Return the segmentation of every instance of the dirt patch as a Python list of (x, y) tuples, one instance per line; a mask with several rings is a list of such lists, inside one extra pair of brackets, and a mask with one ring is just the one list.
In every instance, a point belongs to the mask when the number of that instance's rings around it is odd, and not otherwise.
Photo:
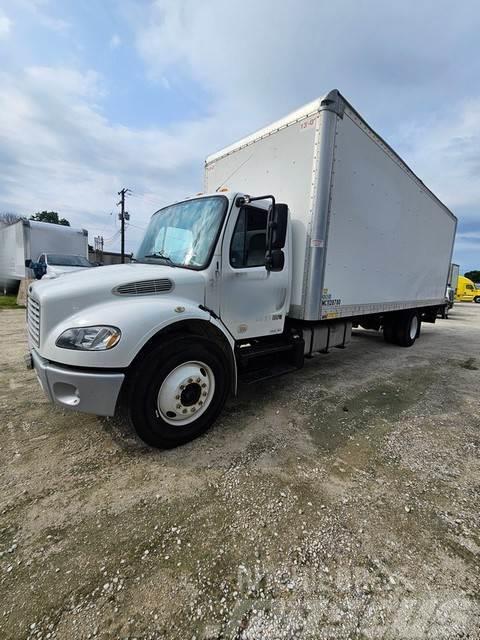
[(121, 419), (103, 419), (55, 410), (44, 400), (33, 373), (22, 369), (21, 357), (26, 348), (22, 312), (3, 310), (0, 325), (1, 480), (0, 513), (0, 638), (159, 638), (178, 639), (234, 638), (246, 640), (341, 638), (405, 638), (478, 637), (479, 615), (480, 422), (476, 357), (480, 347), (480, 308), (459, 303), (448, 320), (425, 326), (420, 340), (412, 349), (393, 348), (372, 332), (357, 331), (350, 348), (313, 359), (298, 373), (241, 390), (239, 399), (232, 399), (217, 424), (202, 438), (175, 451), (161, 452), (147, 448)]

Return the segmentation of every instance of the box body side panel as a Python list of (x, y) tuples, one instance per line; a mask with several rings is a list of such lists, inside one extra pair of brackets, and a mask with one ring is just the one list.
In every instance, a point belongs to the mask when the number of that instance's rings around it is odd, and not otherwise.
[(325, 269), (323, 288), (321, 318), (346, 316), (441, 303), (444, 299), (457, 220), (444, 206), (383, 147), (370, 131), (347, 110), (337, 124)]
[(318, 114), (300, 121), (295, 122), (251, 143), (206, 164), (205, 169), (205, 191), (213, 192), (223, 185), (233, 192), (239, 191), (252, 196), (267, 194), (273, 194), (278, 202), (283, 202), (289, 205), (292, 234), (292, 289), (291, 310), (303, 308), (304, 274), (305, 270), (306, 252), (310, 230), (312, 203), (314, 154)]
[(0, 228), (0, 280), (20, 280), (25, 277), (25, 255), (23, 237), (23, 224), (21, 221), (14, 224)]
[(36, 262), (42, 253), (51, 253), (69, 255), (79, 255), (88, 258), (88, 239), (82, 230), (66, 226), (44, 223), (35, 223), (31, 222), (29, 231), (30, 235), (30, 258)]

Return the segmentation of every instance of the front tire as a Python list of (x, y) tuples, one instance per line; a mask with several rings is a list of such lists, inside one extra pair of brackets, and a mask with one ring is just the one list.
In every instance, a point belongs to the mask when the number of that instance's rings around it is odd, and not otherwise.
[(129, 386), (129, 413), (132, 424), (140, 438), (150, 445), (159, 448), (172, 448), (188, 442), (205, 432), (217, 418), (223, 407), (228, 394), (230, 374), (225, 356), (215, 343), (198, 337), (183, 338), (179, 337), (156, 347), (137, 365)]
[(475, 304), (476, 303), (480, 303), (480, 296), (476, 296), (474, 299)]

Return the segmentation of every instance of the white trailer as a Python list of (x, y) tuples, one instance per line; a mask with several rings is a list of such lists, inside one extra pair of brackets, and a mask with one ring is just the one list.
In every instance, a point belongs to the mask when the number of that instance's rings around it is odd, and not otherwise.
[(31, 362), (49, 399), (62, 407), (103, 415), (113, 415), (119, 398), (123, 397), (138, 435), (153, 446), (170, 447), (189, 441), (207, 429), (220, 412), (229, 392), (236, 392), (239, 377), (250, 381), (302, 367), (305, 357), (349, 343), (352, 325), (382, 331), (387, 342), (408, 348), (419, 338), (421, 322), (434, 322), (443, 306), (457, 219), (336, 90), (326, 96), (206, 159), (204, 194), (167, 206), (153, 215), (133, 264), (70, 274), (69, 278), (34, 283), (29, 291), (28, 314)]
[(33, 277), (32, 270), (26, 267), (26, 261), (36, 262), (43, 253), (54, 253), (66, 255), (77, 255), (88, 258), (88, 230), (48, 223), (26, 220), (19, 220), (18, 222), (7, 226), (0, 226), (0, 283), (9, 288), (13, 287), (26, 277)]

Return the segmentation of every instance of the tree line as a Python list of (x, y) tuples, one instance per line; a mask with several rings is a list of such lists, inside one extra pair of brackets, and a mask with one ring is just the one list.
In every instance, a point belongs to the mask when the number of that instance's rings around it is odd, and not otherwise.
[(471, 280), (475, 283), (480, 283), (480, 270), (474, 270), (464, 273), (465, 277)]
[[(43, 210), (45, 211), (37, 212), (30, 216), (29, 220), (57, 224), (64, 226), (70, 226), (70, 222), (65, 218), (60, 218), (58, 212)], [(27, 218), (11, 212), (0, 213), (0, 225), (8, 226), (22, 220), (27, 220)]]

